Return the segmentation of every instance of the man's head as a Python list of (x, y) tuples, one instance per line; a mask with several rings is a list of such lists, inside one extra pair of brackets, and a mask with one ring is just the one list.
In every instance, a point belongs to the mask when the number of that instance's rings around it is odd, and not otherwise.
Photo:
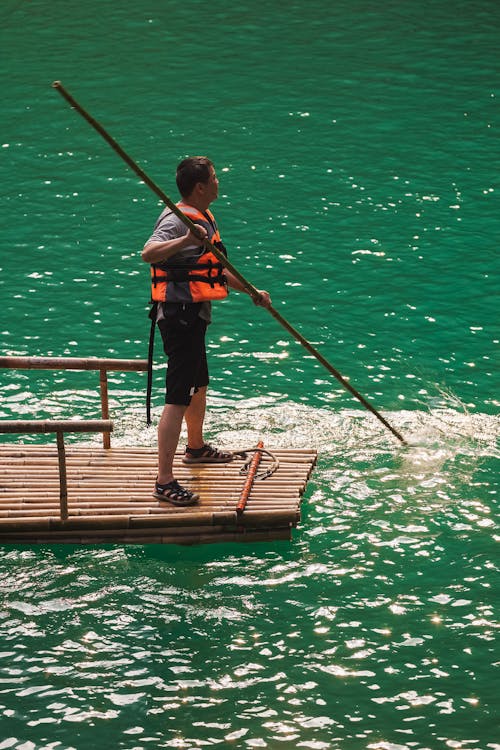
[(201, 156), (189, 157), (180, 162), (177, 168), (176, 176), (176, 180), (179, 192), (184, 199), (191, 197), (194, 194), (201, 193), (208, 202), (207, 205), (217, 197), (217, 189), (218, 183), (213, 164), (207, 157)]

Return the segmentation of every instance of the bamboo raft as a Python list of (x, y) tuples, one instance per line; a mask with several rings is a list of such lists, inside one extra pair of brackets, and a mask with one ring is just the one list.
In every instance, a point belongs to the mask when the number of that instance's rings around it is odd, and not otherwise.
[(240, 457), (228, 464), (184, 466), (176, 455), (175, 473), (181, 483), (200, 494), (199, 504), (185, 508), (178, 508), (152, 497), (157, 455), (153, 449), (115, 447), (108, 449), (75, 445), (66, 447), (67, 494), (65, 519), (60, 514), (60, 486), (57, 451), (53, 446), (1, 445), (0, 450), (0, 542), (53, 543), (94, 543), (115, 542), (192, 544), (235, 541), (263, 541), (277, 539), (291, 539), (292, 530), (299, 523), (301, 498), (316, 458), (313, 452), (294, 450), (280, 450), (273, 453), (279, 461), (277, 472), (262, 481), (251, 481), (251, 475), (241, 476), (240, 471), (244, 462)]
[[(0, 444), (0, 543), (129, 543), (196, 544), (215, 542), (289, 540), (300, 519), (300, 508), (307, 481), (316, 462), (316, 451), (281, 449), (268, 456), (261, 441), (254, 449), (246, 449), (251, 459), (238, 455), (229, 464), (184, 466), (178, 453), (174, 465), (175, 473), (180, 482), (201, 495), (197, 505), (183, 508), (173, 506), (152, 496), (157, 460), (156, 451), (150, 448), (130, 447), (111, 447), (110, 436), (114, 425), (108, 418), (107, 370), (143, 371), (147, 363), (143, 360), (73, 359), (26, 357), (0, 357), (0, 367), (35, 369), (91, 369), (100, 371), (101, 420), (0, 420), (0, 432), (13, 434), (32, 433), (51, 433), (56, 435), (56, 445)], [(75, 444), (66, 447), (63, 435), (68, 432), (102, 432), (104, 446)], [(266, 470), (266, 463), (269, 459), (275, 464)]]

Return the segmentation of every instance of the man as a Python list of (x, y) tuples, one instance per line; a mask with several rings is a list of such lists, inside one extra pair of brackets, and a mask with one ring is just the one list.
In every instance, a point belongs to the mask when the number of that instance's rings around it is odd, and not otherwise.
[[(142, 252), (142, 260), (151, 264), (153, 312), (162, 336), (167, 363), (165, 406), (158, 427), (158, 474), (155, 486), (154, 496), (178, 506), (194, 505), (200, 497), (179, 484), (173, 475), (173, 463), (184, 418), (187, 426), (187, 446), (183, 459), (183, 463), (225, 463), (232, 460), (232, 454), (220, 451), (205, 443), (203, 433), (207, 388), (209, 380), (205, 344), (205, 333), (211, 317), (211, 301), (227, 296), (227, 286), (239, 291), (246, 291), (242, 285), (215, 257), (171, 210), (167, 208), (161, 214)], [(214, 218), (208, 207), (218, 196), (218, 181), (212, 161), (205, 157), (189, 157), (181, 162), (177, 168), (176, 181), (182, 199), (177, 205), (197, 226), (199, 236), (206, 238), (225, 253)], [(255, 304), (269, 308), (272, 302), (267, 291), (260, 291)]]

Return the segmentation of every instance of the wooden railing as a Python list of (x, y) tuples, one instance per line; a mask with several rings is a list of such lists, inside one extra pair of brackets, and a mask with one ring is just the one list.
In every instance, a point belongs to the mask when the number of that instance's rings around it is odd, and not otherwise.
[[(100, 370), (100, 386), (101, 414), (102, 420), (109, 420), (108, 384), (107, 371), (147, 371), (147, 360), (134, 360), (99, 358), (51, 357), (23, 356), (0, 356), (0, 368), (19, 369), (85, 370)], [(110, 430), (103, 429), (103, 447), (110, 448)], [(35, 429), (31, 432), (45, 432), (49, 430)], [(36, 421), (30, 424), (41, 424)], [(19, 432), (30, 432), (23, 429)], [(0, 421), (0, 425), (8, 423)], [(75, 421), (68, 423), (74, 425)], [(9, 430), (13, 433), (17, 430)], [(97, 432), (102, 430), (92, 430)]]
[(64, 440), (64, 432), (102, 432), (108, 436), (113, 428), (112, 422), (108, 420), (47, 420), (43, 421), (29, 420), (0, 420), (0, 433), (23, 433), (27, 434), (38, 433), (55, 433), (57, 437), (60, 493), (60, 516), (63, 521), (68, 519), (68, 500), (67, 483), (66, 460)]

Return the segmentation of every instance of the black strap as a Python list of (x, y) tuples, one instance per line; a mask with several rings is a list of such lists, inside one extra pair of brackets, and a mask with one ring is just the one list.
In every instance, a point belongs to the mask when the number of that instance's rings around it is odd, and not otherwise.
[(227, 280), (225, 276), (221, 274), (214, 276), (200, 276), (192, 273), (189, 277), (189, 281), (197, 281), (210, 284), (211, 287), (214, 287), (216, 283), (222, 286), (227, 286)]
[[(189, 271), (183, 269), (173, 268), (167, 270), (168, 277), (162, 281), (178, 283), (196, 281), (209, 284), (212, 288), (215, 284), (226, 286), (227, 282), (226, 278), (222, 271), (222, 264), (201, 264), (194, 267)], [(209, 271), (207, 275), (202, 275), (197, 272), (200, 270), (205, 270)], [(154, 276), (153, 285), (156, 283), (156, 278), (161, 278)]]
[(151, 320), (148, 353), (147, 386), (146, 397), (146, 423), (148, 427), (152, 425), (151, 416), (151, 400), (152, 386), (153, 364), (154, 341), (157, 313), (157, 303), (154, 302), (148, 316)]
[[(162, 265), (158, 264), (153, 265), (154, 275), (157, 275), (157, 269), (168, 273), (183, 272), (188, 273), (192, 271), (218, 269), (223, 270), (223, 264), (218, 261), (213, 261), (209, 260), (203, 263), (192, 263), (188, 264), (178, 263), (166, 264)], [(159, 280), (164, 280), (164, 276), (159, 276)]]

